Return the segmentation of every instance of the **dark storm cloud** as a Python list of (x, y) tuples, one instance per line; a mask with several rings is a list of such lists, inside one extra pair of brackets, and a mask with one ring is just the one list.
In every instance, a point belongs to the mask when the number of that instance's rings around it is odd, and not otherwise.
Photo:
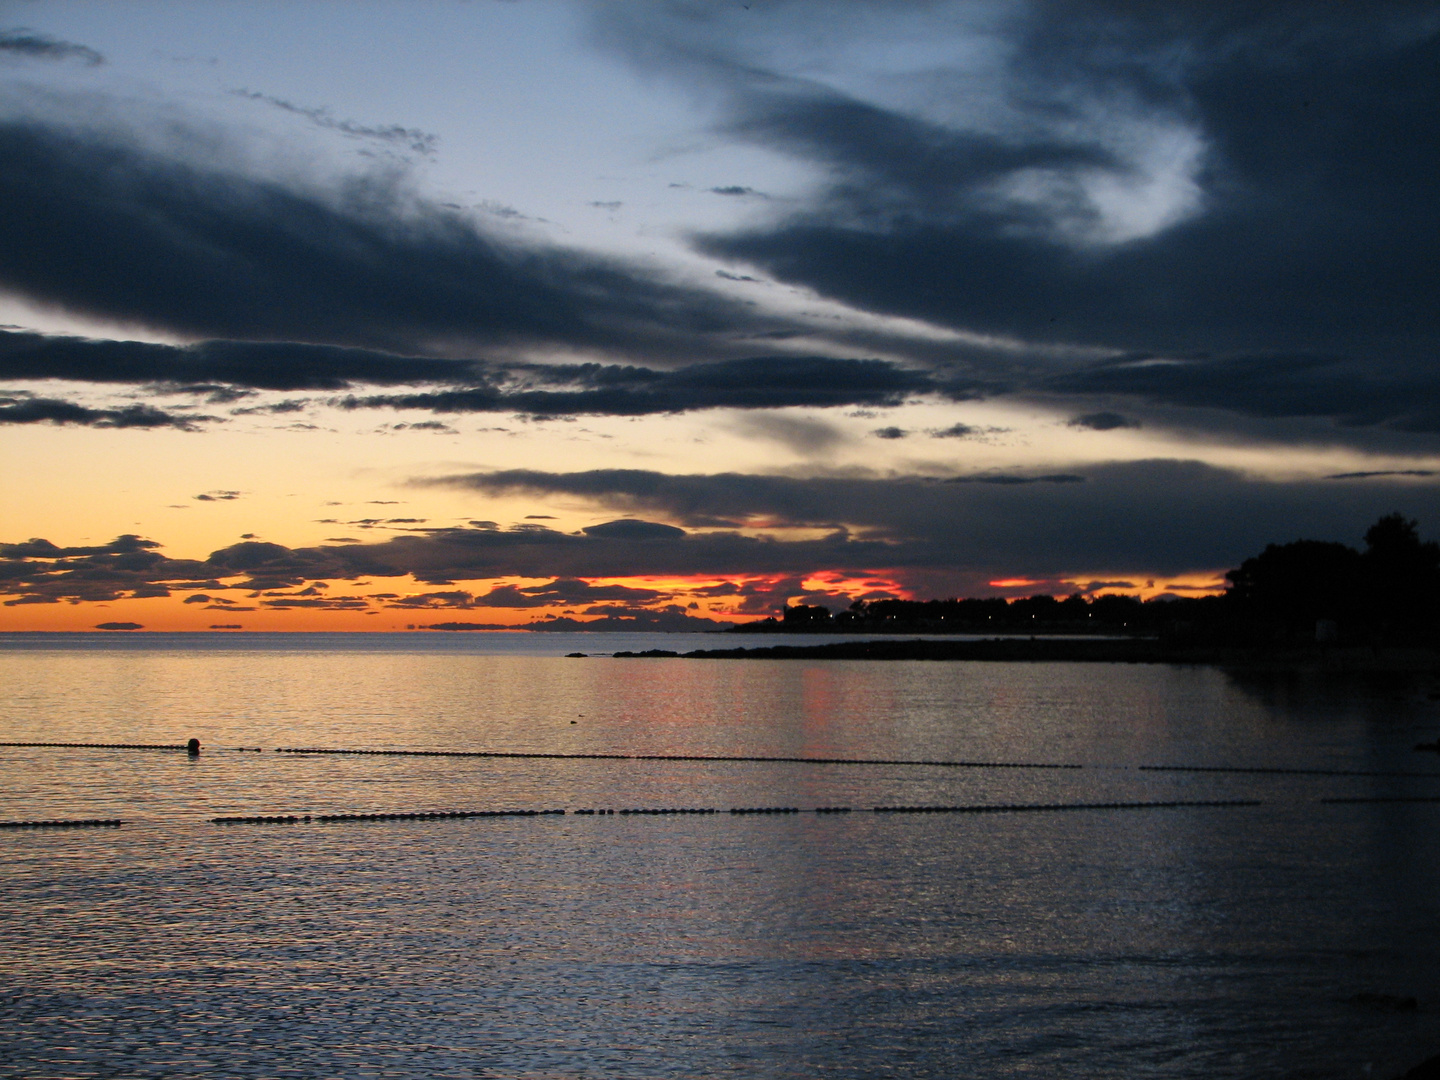
[(502, 531), (457, 529), (397, 537), (385, 543), (325, 552), (338, 557), (358, 573), (380, 576), (411, 572), (423, 581), (441, 582), (496, 577), (592, 578), (739, 573), (805, 573), (812, 567), (866, 558), (882, 563), (889, 552), (885, 544), (851, 540), (840, 533), (818, 540), (779, 542), (727, 533), (687, 534), (680, 530), (640, 542), (626, 537), (567, 534), (533, 526)]
[[(849, 391), (846, 372), (769, 392), (788, 369), (752, 367), (747, 385), (700, 385), (723, 371), (694, 365), (669, 384), (640, 368), (547, 377), (404, 355), (569, 347), (674, 365), (743, 355), (743, 343), (815, 331), (706, 289), (667, 283), (646, 267), (487, 232), (456, 208), (418, 198), (392, 177), (356, 177), (325, 190), (256, 176), (173, 149), (13, 117), (0, 124), (0, 285), (47, 304), (195, 336), (274, 341), (263, 356), (229, 340), (164, 354), (133, 343), (66, 343), (26, 362), (0, 346), (0, 360), (32, 375), (272, 389), (348, 389), (356, 385), (447, 384), (439, 393), (356, 398), (347, 404), (457, 411), (640, 415), (693, 408), (882, 403), (904, 394), (1036, 394), (1070, 413), (1129, 415), (1144, 404), (1440, 434), (1440, 383), (1429, 374), (1440, 342), (1434, 251), (1440, 249), (1439, 22), (1435, 0), (1344, 5), (1315, 2), (1130, 4), (1116, 0), (1041, 0), (996, 6), (986, 30), (958, 44), (992, 56), (975, 70), (938, 65), (915, 100), (959, 102), (944, 117), (903, 108), (905, 85), (882, 104), (773, 66), (809, 16), (802, 0), (776, 11), (759, 47), (728, 9), (701, 3), (593, 4), (604, 39), (724, 103), (720, 134), (805, 161), (821, 173), (813, 198), (777, 202), (765, 223), (696, 238), (700, 249), (732, 262), (720, 278), (754, 283), (749, 266), (872, 312), (909, 316), (1014, 341), (1188, 360), (1170, 372), (1113, 364), (1055, 374), (1047, 349), (1008, 351), (835, 327), (828, 340), (941, 368), (968, 363), (964, 380), (907, 371), (910, 390)], [(425, 142), (426, 132), (357, 124), (280, 98), (268, 103), (355, 137)], [(944, 34), (987, 6), (895, 3), (891, 11)], [(11, 31), (10, 53), (64, 58), (68, 44)], [(762, 195), (735, 183), (709, 189), (727, 196)]]
[(967, 500), (942, 491), (950, 485), (1002, 488), (1081, 484), (1086, 478), (1073, 474), (1038, 475), (974, 474), (943, 478), (911, 478), (903, 480), (805, 479), (735, 473), (692, 475), (672, 475), (636, 469), (602, 469), (562, 474), (523, 470), (508, 470), (417, 481), (422, 485), (468, 488), (492, 495), (565, 495), (586, 498), (597, 505), (636, 512), (662, 512), (692, 527), (713, 527), (717, 521), (735, 522), (753, 518), (786, 526), (832, 528), (860, 527), (888, 536), (905, 535), (906, 527), (890, 515), (909, 505), (942, 507)]
[(89, 66), (97, 66), (104, 63), (104, 57), (97, 51), (86, 46), (57, 39), (33, 30), (22, 28), (0, 29), (0, 55), (6, 54), (50, 61), (78, 60)]
[(1093, 365), (1045, 380), (1038, 385), (1063, 393), (1122, 396), (1153, 404), (1218, 409), (1264, 418), (1329, 418), (1344, 426), (1383, 426), (1402, 432), (1440, 434), (1440, 377), (1429, 364), (1399, 365), (1327, 355), (1274, 355), (1184, 359), (1162, 358), (1125, 359)]
[(134, 404), (118, 408), (91, 408), (65, 400), (32, 396), (0, 396), (0, 425), (22, 425), (44, 423), (118, 429), (133, 428), (147, 429), (170, 428), (186, 431), (198, 431), (203, 423), (216, 422), (220, 417), (167, 412), (149, 405)]
[[(780, 151), (811, 158), (845, 174), (844, 198), (865, 199), (872, 210), (901, 199), (907, 206), (949, 213), (955, 208), (955, 194), (1004, 172), (1047, 165), (1112, 164), (1110, 156), (1095, 145), (1033, 143), (1012, 137), (965, 135), (923, 120), (907, 116), (815, 86), (789, 81), (777, 88), (751, 87), (743, 97), (739, 116), (726, 127), (728, 133)], [(837, 189), (831, 197), (843, 197)]]
[(784, 324), (716, 294), (673, 284), (622, 260), (488, 235), (462, 213), (412, 196), (394, 177), (355, 177), (331, 191), (308, 190), (207, 164), (188, 163), (140, 145), (28, 120), (0, 121), (0, 286), (30, 298), (85, 314), (147, 325), (196, 336), (314, 342), (412, 352), (454, 343), (517, 348), (560, 345), (639, 356), (692, 359), (736, 352), (728, 338)]
[[(538, 364), (443, 360), (336, 346), (240, 341), (208, 341), (181, 346), (143, 342), (103, 340), (0, 330), (0, 378), (156, 385), (171, 392), (206, 394), (213, 403), (239, 399), (245, 390), (314, 391), (353, 389), (356, 385), (447, 384), (445, 388), (398, 394), (350, 395), (336, 402), (345, 409), (404, 408), (446, 413), (499, 412), (539, 415), (642, 415), (719, 408), (829, 407), (851, 405), (891, 406), (920, 395), (957, 399), (976, 397), (976, 384), (952, 376), (903, 367), (888, 361), (817, 356), (760, 356), (696, 363), (674, 370), (619, 364)], [(312, 403), (305, 399), (234, 408), (235, 416), (301, 411)]]
[(672, 371), (622, 365), (513, 365), (497, 373), (496, 381), (480, 386), (414, 393), (347, 397), (338, 403), (346, 408), (392, 407), (450, 413), (475, 412), (510, 412), (540, 415), (643, 415), (717, 408), (762, 409), (799, 406), (822, 408), (851, 405), (896, 406), (912, 396), (927, 395), (960, 398), (974, 396), (973, 386), (885, 361), (818, 357), (768, 356), (699, 363)]
[(204, 383), (283, 391), (348, 389), (354, 383), (385, 385), (390, 384), (463, 381), (472, 376), (472, 366), (461, 362), (393, 354), (364, 349), (311, 344), (212, 340), (181, 346), (134, 341), (103, 340), (0, 330), (0, 379), (42, 379), (110, 383), (167, 383), (213, 391)]
[(1377, 480), (1269, 482), (1195, 462), (1159, 460), (1090, 467), (1084, 475), (958, 477), (948, 483), (920, 477), (887, 479), (812, 478), (728, 474), (673, 476), (642, 470), (600, 470), (562, 474), (517, 470), (465, 475), (428, 481), (487, 494), (580, 497), (605, 510), (658, 516), (698, 527), (718, 519), (835, 530), (816, 549), (777, 540), (750, 547), (711, 533), (658, 547), (666, 552), (717, 555), (729, 543), (731, 556), (755, 557), (753, 564), (715, 559), (700, 573), (808, 572), (823, 566), (842, 569), (922, 569), (1041, 577), (1121, 569), (1159, 574), (1229, 567), (1268, 544), (1302, 536), (1353, 542), (1375, 518), (1396, 509), (1440, 527), (1440, 485)]
[[(1440, 342), (1435, 251), (1440, 249), (1440, 126), (1440, 8), (1432, 1), (1347, 5), (1316, 2), (1135, 4), (1102, 0), (1040, 0), (1013, 7), (988, 47), (997, 59), (980, 96), (968, 94), (962, 70), (939, 72), (974, 109), (943, 123), (771, 69), (724, 19), (681, 4), (685, 16), (625, 22), (632, 60), (728, 91), (721, 132), (815, 164), (829, 181), (808, 204), (762, 225), (698, 237), (700, 250), (862, 308), (1005, 337), (1146, 354), (1250, 357), (1251, 378), (1225, 386), (1179, 378), (1142, 390), (1186, 406), (1203, 397), (1222, 409), (1333, 417), (1351, 425), (1393, 422), (1404, 430), (1434, 432), (1438, 421), (1404, 384), (1426, 381)], [(1272, 366), (1291, 385), (1275, 403), (1257, 385)], [(1349, 379), (1366, 383), (1358, 406), (1338, 390)], [(1152, 196), (1171, 210), (1142, 220)], [(1332, 357), (1309, 366), (1285, 357)]]

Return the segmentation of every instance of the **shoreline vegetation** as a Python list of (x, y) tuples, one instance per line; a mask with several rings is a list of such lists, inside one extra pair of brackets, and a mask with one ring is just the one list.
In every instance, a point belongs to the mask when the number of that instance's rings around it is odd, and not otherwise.
[(1041, 637), (1037, 636), (957, 640), (903, 638), (871, 639), (810, 645), (757, 646), (680, 652), (660, 649), (615, 652), (615, 658), (673, 658), (696, 659), (992, 661), (996, 662), (1081, 662), (1212, 665), (1252, 670), (1402, 673), (1440, 672), (1440, 651), (1432, 648), (1316, 645), (1281, 647), (1179, 644), (1152, 637), (1112, 638)]
[[(1302, 540), (1268, 547), (1225, 575), (1228, 585), (1223, 594), (1192, 597), (1165, 596), (1146, 601), (1127, 595), (929, 600), (861, 599), (835, 615), (822, 606), (793, 605), (781, 616), (727, 630), (725, 634), (810, 633), (862, 635), (873, 640), (832, 644), (697, 650), (683, 655), (693, 658), (999, 660), (1209, 664), (1256, 669), (1412, 672), (1440, 670), (1440, 544), (1420, 540), (1417, 523), (1397, 513), (1380, 518), (1366, 533), (1363, 552), (1337, 542)], [(984, 640), (944, 641), (932, 637), (953, 634)]]

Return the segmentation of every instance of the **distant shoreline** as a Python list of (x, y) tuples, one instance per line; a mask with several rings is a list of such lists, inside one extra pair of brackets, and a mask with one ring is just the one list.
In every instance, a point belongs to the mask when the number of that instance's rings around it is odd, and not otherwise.
[(889, 639), (817, 644), (698, 650), (681, 654), (664, 650), (614, 654), (617, 658), (668, 657), (704, 659), (997, 661), (1002, 662), (1078, 662), (1196, 664), (1263, 670), (1289, 671), (1424, 672), (1440, 670), (1440, 652), (1426, 648), (1318, 646), (1266, 649), (1231, 646), (1174, 645), (1154, 638), (1105, 639), (1037, 638), (992, 638), (979, 640)]

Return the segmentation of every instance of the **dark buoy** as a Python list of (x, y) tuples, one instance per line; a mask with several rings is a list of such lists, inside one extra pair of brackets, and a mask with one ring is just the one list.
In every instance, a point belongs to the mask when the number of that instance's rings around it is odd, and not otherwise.
[(190, 738), (185, 746), (189, 757), (194, 758), (199, 756), (201, 747), (200, 741), (196, 738)]

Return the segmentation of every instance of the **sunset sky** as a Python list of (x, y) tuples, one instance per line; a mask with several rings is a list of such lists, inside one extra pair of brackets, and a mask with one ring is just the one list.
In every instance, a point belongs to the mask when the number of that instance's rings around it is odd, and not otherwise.
[(1379, 515), (1398, 510), (1440, 534), (1440, 4), (1081, 0), (503, 0), (334, 2), (0, 2), (0, 631), (61, 630), (130, 622), (152, 630), (385, 630), (442, 623), (517, 626), (553, 616), (679, 629), (770, 614), (789, 601), (844, 607), (857, 597), (1200, 592), (1265, 543), (1306, 537), (1355, 543)]

